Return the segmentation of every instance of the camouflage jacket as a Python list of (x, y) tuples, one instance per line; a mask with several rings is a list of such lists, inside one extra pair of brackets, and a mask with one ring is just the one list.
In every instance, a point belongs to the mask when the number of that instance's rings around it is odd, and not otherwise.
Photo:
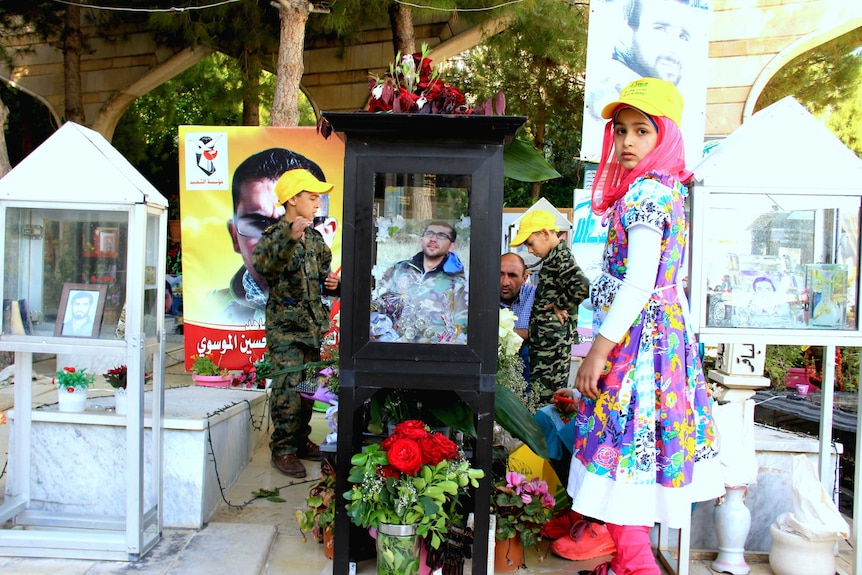
[(303, 243), (290, 237), (291, 222), (282, 219), (264, 232), (253, 253), (253, 262), (256, 271), (264, 277), (269, 285), (269, 295), (266, 311), (266, 328), (267, 346), (276, 355), (281, 347), (297, 342), (319, 349), (324, 334), (329, 328), (330, 317), (329, 308), (322, 300), (324, 293), (323, 283), (330, 269), (332, 255), (321, 234), (312, 228), (306, 228)]
[[(375, 307), (375, 312), (383, 312), (391, 318), (391, 329), (385, 334), (371, 334), (375, 341), (388, 341), (430, 343), (466, 343), (468, 310), (467, 303), (468, 288), (463, 267), (453, 255), (430, 271), (424, 271), (424, 255), (420, 252), (411, 259), (398, 262), (386, 271), (382, 281), (382, 298)], [(451, 262), (451, 273), (446, 262)]]
[[(546, 338), (553, 332), (567, 339), (573, 338), (577, 325), (577, 309), (580, 303), (589, 297), (589, 280), (578, 265), (569, 248), (562, 242), (552, 249), (542, 263), (530, 319), (529, 336), (530, 341)], [(561, 324), (555, 316), (553, 308), (545, 309), (550, 303), (569, 312), (569, 318), (567, 324)]]

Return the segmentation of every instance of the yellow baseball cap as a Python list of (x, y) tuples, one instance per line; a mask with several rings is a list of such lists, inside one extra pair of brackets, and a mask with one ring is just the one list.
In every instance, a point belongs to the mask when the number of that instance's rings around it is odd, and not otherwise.
[(286, 172), (279, 178), (275, 185), (273, 190), (278, 198), (279, 205), (283, 204), (293, 197), (304, 191), (320, 194), (330, 193), (335, 185), (318, 180), (310, 171), (303, 169), (294, 169)]
[(524, 243), (532, 233), (543, 230), (548, 230), (559, 231), (559, 226), (557, 225), (555, 216), (551, 213), (543, 210), (533, 210), (524, 215), (520, 222), (518, 232), (514, 240), (510, 243), (510, 247), (517, 247)]
[(641, 78), (630, 83), (621, 90), (618, 100), (604, 106), (602, 110), (602, 117), (609, 120), (617, 107), (621, 104), (629, 105), (647, 114), (654, 116), (663, 116), (673, 120), (679, 127), (681, 123), (683, 111), (683, 98), (679, 91), (671, 82), (655, 78)]

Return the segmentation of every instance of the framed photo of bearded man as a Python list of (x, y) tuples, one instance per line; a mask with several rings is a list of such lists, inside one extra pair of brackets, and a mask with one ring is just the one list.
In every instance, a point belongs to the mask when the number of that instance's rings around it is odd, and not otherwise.
[(54, 332), (54, 336), (93, 338), (99, 337), (107, 290), (107, 286), (103, 284), (86, 284), (64, 283), (58, 307), (58, 313)]

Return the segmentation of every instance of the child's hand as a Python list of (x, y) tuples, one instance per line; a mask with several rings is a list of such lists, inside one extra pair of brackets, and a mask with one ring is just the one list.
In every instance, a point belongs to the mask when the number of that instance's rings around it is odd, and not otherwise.
[(556, 407), (558, 411), (564, 414), (569, 414), (575, 412), (577, 408), (577, 402), (574, 398), (574, 393), (572, 389), (568, 388), (561, 388), (555, 392), (554, 396), (551, 398), (550, 403)]
[(304, 237), (304, 233), (305, 229), (312, 225), (312, 221), (304, 218), (298, 215), (295, 220), (291, 224), (291, 236), (293, 239), (300, 240)]
[(340, 282), (340, 278), (337, 274), (333, 272), (329, 272), (327, 276), (324, 281), (324, 287), (328, 290), (332, 291), (336, 290)]
[(563, 309), (558, 308), (555, 304), (548, 304), (545, 309), (549, 309), (553, 308), (555, 315), (559, 321), (561, 325), (565, 324), (569, 317), (568, 311)]

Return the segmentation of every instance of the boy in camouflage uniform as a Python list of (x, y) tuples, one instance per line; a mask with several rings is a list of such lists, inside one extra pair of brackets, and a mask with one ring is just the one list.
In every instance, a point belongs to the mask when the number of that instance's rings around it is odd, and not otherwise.
[(572, 345), (577, 341), (577, 309), (579, 304), (589, 296), (589, 281), (577, 263), (569, 248), (557, 235), (559, 228), (552, 213), (541, 210), (535, 210), (526, 214), (521, 220), (518, 233), (509, 246), (516, 247), (524, 243), (531, 254), (543, 260), (529, 325), (530, 383), (538, 390), (544, 402), (549, 402), (556, 390), (566, 387), (570, 370), (570, 358)]
[[(284, 216), (263, 233), (253, 253), (254, 269), (266, 279), (270, 289), (266, 309), (266, 334), (268, 348), (275, 370), (298, 367), (310, 362), (319, 361), (322, 338), (329, 328), (329, 308), (322, 300), (322, 295), (336, 295), (341, 287), (338, 276), (330, 272), (332, 255), (321, 234), (311, 226), (319, 205), (319, 194), (329, 193), (334, 185), (322, 182), (306, 169), (296, 169), (284, 172), (273, 189), (279, 203), (285, 210)], [(306, 471), (300, 459), (320, 460), (319, 446), (309, 440), (313, 401), (302, 398), (296, 388), (304, 379), (304, 369), (275, 376), (271, 386), (270, 410), (274, 428), (270, 442), (273, 465), (285, 474), (295, 477), (305, 477)]]

